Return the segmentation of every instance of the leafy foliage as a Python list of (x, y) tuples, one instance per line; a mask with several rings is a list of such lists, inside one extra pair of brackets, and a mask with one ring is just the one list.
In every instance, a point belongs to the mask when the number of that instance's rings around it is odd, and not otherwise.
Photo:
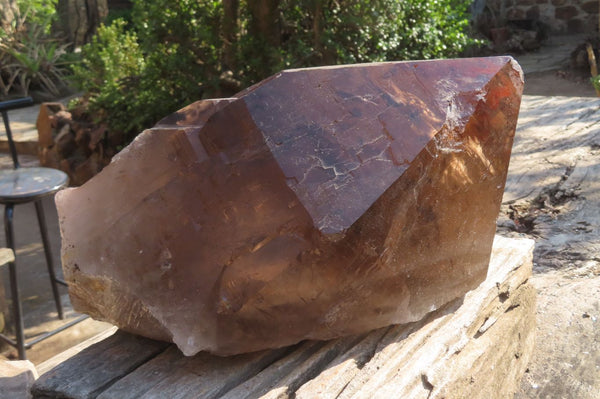
[(221, 1), (191, 0), (155, 0), (149, 3), (139, 0), (134, 3), (133, 16), (134, 26), (138, 27), (139, 38), (141, 46), (145, 51), (147, 63), (146, 77), (156, 82), (162, 94), (178, 104), (169, 108), (175, 110), (182, 104), (199, 99), (206, 93), (214, 93), (218, 83), (220, 52), (219, 45)]
[(21, 19), (31, 26), (41, 27), (44, 34), (48, 35), (50, 32), (52, 23), (57, 19), (56, 6), (58, 0), (17, 0), (17, 7), (21, 12)]
[(135, 0), (129, 30), (121, 19), (99, 30), (97, 39), (83, 48), (83, 65), (74, 69), (77, 80), (85, 91), (92, 111), (108, 123), (110, 128), (122, 131), (128, 137), (151, 125), (160, 118), (189, 103), (202, 98), (230, 95), (284, 68), (376, 61), (437, 58), (455, 56), (476, 41), (467, 36), (469, 0), (268, 0), (264, 1), (248, 0)]
[(145, 122), (144, 98), (137, 96), (140, 90), (138, 84), (145, 65), (145, 61), (135, 33), (125, 30), (125, 21), (118, 19), (109, 26), (101, 25), (90, 43), (84, 46), (82, 50), (82, 62), (73, 66), (74, 80), (78, 86), (86, 92), (89, 110), (98, 121), (108, 120), (113, 131), (122, 132), (128, 132), (139, 128), (141, 123)]
[(66, 45), (51, 37), (49, 33), (52, 23), (55, 19), (54, 6), (57, 0), (34, 0), (29, 2), (22, 1), (17, 2), (21, 7), (22, 12), (17, 15), (10, 29), (3, 31), (0, 37), (0, 85), (1, 95), (6, 96), (11, 92), (18, 92), (23, 95), (27, 95), (32, 87), (47, 92), (54, 96), (60, 95), (60, 90), (68, 70), (68, 62), (62, 58), (66, 52)]
[[(469, 25), (467, 12), (470, 2), (463, 0), (375, 0), (371, 1), (351, 0), (325, 2), (321, 0), (282, 0), (281, 9), (286, 11), (282, 14), (283, 38), (279, 57), (273, 56), (270, 63), (262, 67), (253, 65), (247, 73), (252, 79), (242, 79), (246, 84), (251, 83), (283, 68), (381, 61), (442, 58), (457, 56), (469, 46), (480, 42), (467, 35)], [(241, 47), (245, 49), (244, 58), (248, 59), (255, 50), (254, 38), (241, 37), (247, 41)]]
[(119, 18), (110, 25), (99, 28), (96, 38), (82, 48), (83, 64), (74, 68), (75, 82), (87, 93), (82, 102), (89, 104), (89, 111), (99, 120), (105, 121), (114, 135), (122, 135), (128, 141), (141, 130), (150, 126), (162, 117), (189, 103), (205, 96), (209, 93), (213, 94), (218, 86), (219, 62), (219, 44), (220, 1), (184, 0), (157, 0), (150, 2), (136, 1), (131, 16), (135, 30), (126, 30), (127, 23)]
[(594, 88), (599, 95), (600, 97), (600, 75), (597, 75), (591, 78), (590, 79), (590, 80)]

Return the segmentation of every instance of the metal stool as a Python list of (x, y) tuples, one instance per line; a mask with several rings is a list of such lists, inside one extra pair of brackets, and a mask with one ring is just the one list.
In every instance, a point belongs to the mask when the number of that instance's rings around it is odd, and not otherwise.
[[(63, 320), (64, 316), (58, 284), (67, 285), (65, 282), (56, 277), (47, 231), (45, 216), (41, 200), (67, 186), (68, 176), (63, 172), (55, 169), (38, 167), (30, 168), (20, 168), (16, 148), (10, 128), (7, 110), (22, 108), (33, 104), (33, 100), (29, 97), (20, 99), (0, 102), (0, 112), (2, 116), (12, 158), (14, 170), (0, 170), (0, 204), (4, 204), (4, 222), (7, 247), (14, 251), (13, 212), (15, 205), (34, 202), (41, 234), (50, 281), (59, 318)], [(82, 316), (52, 331), (40, 335), (27, 342), (25, 341), (22, 308), (20, 298), (16, 266), (15, 260), (8, 262), (9, 269), (11, 293), (16, 336), (14, 340), (0, 333), (0, 339), (17, 348), (20, 360), (26, 359), (26, 350), (35, 344), (68, 328), (87, 318), (89, 316)]]

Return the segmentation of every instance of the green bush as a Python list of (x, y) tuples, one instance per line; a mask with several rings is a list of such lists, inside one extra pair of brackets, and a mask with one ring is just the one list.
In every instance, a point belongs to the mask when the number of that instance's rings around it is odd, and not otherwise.
[[(119, 130), (129, 138), (141, 130), (150, 126), (162, 117), (196, 100), (209, 97), (230, 95), (282, 69), (332, 64), (395, 60), (440, 58), (459, 55), (467, 46), (477, 42), (468, 36), (468, 0), (373, 0), (326, 1), (320, 0), (280, 0), (278, 9), (270, 14), (267, 26), (269, 33), (260, 32), (266, 25), (259, 20), (262, 10), (255, 8), (270, 3), (245, 0), (238, 2), (207, 0), (135, 0), (128, 31), (121, 19), (99, 30), (97, 39), (83, 48), (83, 64), (74, 70), (81, 88), (86, 91), (91, 110), (105, 120), (112, 129)], [(231, 24), (231, 3), (239, 6)]]
[(143, 99), (137, 97), (139, 89), (139, 82), (144, 71), (145, 63), (144, 57), (139, 45), (135, 32), (125, 30), (125, 21), (117, 19), (109, 26), (101, 25), (90, 43), (82, 47), (82, 61), (73, 66), (73, 80), (86, 94), (85, 100), (88, 105), (90, 114), (94, 115), (97, 122), (106, 121), (112, 131), (119, 134), (140, 129), (147, 121), (145, 115), (147, 111), (141, 108), (143, 104)]
[(600, 75), (597, 75), (589, 79), (591, 80), (592, 85), (598, 94), (600, 95)]
[(339, 26), (328, 40), (336, 48), (338, 56), (345, 62), (356, 62), (440, 58), (457, 56), (470, 44), (475, 44), (474, 40), (469, 38), (464, 31), (468, 28), (467, 10), (470, 2), (459, 0), (417, 0), (405, 1), (379, 0), (365, 4), (365, 2), (356, 0), (331, 13), (331, 20)]
[(56, 0), (32, 0), (28, 1), (20, 0), (17, 4), (17, 12), (10, 28), (0, 31), (0, 96), (5, 97), (13, 94), (28, 95), (31, 89), (36, 89), (56, 97), (61, 95), (68, 70), (69, 62), (64, 59), (67, 46), (50, 35), (51, 27), (56, 18), (55, 8)]
[(136, 0), (132, 14), (134, 25), (137, 29), (141, 46), (145, 50), (147, 62), (145, 78), (150, 89), (153, 81), (164, 96), (162, 106), (168, 106), (162, 116), (181, 107), (182, 105), (215, 93), (218, 86), (220, 29), (221, 1), (193, 0), (155, 0), (151, 2)]
[(28, 25), (42, 27), (45, 34), (50, 34), (52, 24), (57, 20), (56, 5), (59, 0), (17, 0), (17, 7), (20, 11), (21, 19), (27, 21)]
[[(243, 58), (252, 61), (257, 47), (263, 47), (260, 52), (271, 54), (270, 62), (259, 64), (249, 64), (240, 79), (246, 84), (250, 84), (284, 68), (382, 61), (443, 58), (458, 56), (471, 45), (481, 43), (467, 34), (469, 29), (468, 8), (471, 2), (464, 0), (375, 0), (371, 1), (359, 0), (333, 1), (326, 5), (320, 0), (283, 0), (281, 7), (284, 38), (279, 49), (269, 48), (252, 37), (242, 37)], [(322, 32), (315, 32), (315, 4), (323, 4), (319, 22)]]
[(89, 104), (89, 111), (99, 121), (105, 121), (114, 135), (121, 135), (128, 141), (145, 128), (149, 127), (162, 117), (204, 96), (206, 92), (214, 93), (216, 69), (218, 65), (215, 45), (218, 41), (218, 2), (156, 0), (152, 2), (137, 1), (132, 12), (134, 29), (126, 30), (127, 23), (120, 19), (114, 20), (110, 26), (101, 26), (94, 40), (82, 48), (82, 63), (74, 68), (75, 81), (86, 94), (83, 102)]

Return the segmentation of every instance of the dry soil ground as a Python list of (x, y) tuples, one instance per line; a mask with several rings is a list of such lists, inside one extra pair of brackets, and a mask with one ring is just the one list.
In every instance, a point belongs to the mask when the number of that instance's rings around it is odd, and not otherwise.
[(526, 74), (526, 82), (524, 90), (524, 94), (529, 95), (552, 96), (587, 97), (596, 97), (595, 91), (590, 83), (588, 75), (584, 71), (562, 70), (551, 71)]

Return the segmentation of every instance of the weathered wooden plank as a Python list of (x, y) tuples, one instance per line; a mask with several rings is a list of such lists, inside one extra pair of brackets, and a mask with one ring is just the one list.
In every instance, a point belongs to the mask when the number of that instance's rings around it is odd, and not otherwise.
[(319, 374), (330, 362), (356, 344), (362, 338), (355, 336), (341, 338), (327, 342), (325, 345), (296, 367), (288, 375), (282, 375), (280, 379), (275, 386), (263, 394), (259, 396), (264, 399), (285, 399), (293, 396), (297, 389), (305, 383)]
[(271, 365), (256, 375), (224, 394), (221, 399), (257, 398), (275, 388), (282, 378), (290, 374), (316, 352), (325, 346), (325, 342), (313, 341), (306, 341), (297, 347), (294, 351)]
[[(491, 379), (502, 381), (508, 377), (522, 375), (532, 348), (534, 319), (531, 314), (535, 308), (533, 291), (525, 284), (531, 273), (531, 256), (533, 240), (518, 240), (496, 237), (492, 259), (486, 281), (475, 290), (468, 293), (460, 307), (455, 311), (428, 322), (404, 339), (389, 344), (376, 354), (348, 385), (338, 398), (383, 398), (396, 397), (427, 398), (501, 398), (516, 390), (518, 379), (499, 387), (489, 383), (490, 379), (482, 376), (492, 374)], [(470, 392), (463, 396), (456, 392)]]
[(290, 348), (264, 351), (227, 357), (220, 357), (203, 352), (193, 357), (184, 357), (176, 347), (172, 347), (164, 353), (145, 364), (135, 371), (116, 383), (100, 395), (97, 399), (158, 398), (178, 399), (183, 398), (216, 398), (254, 375), (290, 351)]
[(105, 340), (85, 349), (75, 356), (60, 364), (40, 377), (33, 386), (31, 391), (34, 398), (94, 399), (104, 390), (142, 364), (163, 351), (170, 345), (166, 343), (156, 341), (119, 331)]
[(387, 327), (373, 331), (349, 350), (335, 358), (319, 375), (301, 386), (295, 393), (295, 399), (311, 399), (317, 397), (321, 399), (335, 399), (344, 389), (350, 380), (352, 380), (365, 363), (372, 358), (377, 347), (391, 327)]
[(428, 316), (423, 320), (405, 325), (395, 326), (390, 328), (378, 344), (372, 357), (362, 368), (357, 368), (355, 375), (338, 395), (339, 398), (350, 398), (355, 393), (361, 390), (363, 386), (373, 378), (381, 367), (391, 361), (396, 357), (398, 352), (404, 351), (408, 354), (414, 354), (421, 348), (421, 344), (417, 341), (409, 341), (409, 337), (417, 333), (422, 334), (425, 336), (433, 334), (437, 328), (445, 323), (446, 318), (449, 318), (461, 303), (461, 301), (457, 300)]
[[(169, 376), (170, 373), (174, 371), (177, 366), (175, 362), (180, 359), (182, 355), (175, 347), (171, 346), (162, 353), (147, 362), (109, 387), (103, 392), (99, 394), (98, 399), (110, 397), (137, 398), (143, 395), (157, 384)], [(136, 377), (131, 377), (133, 373)]]
[(537, 294), (532, 286), (528, 284), (523, 284), (511, 293), (511, 305), (483, 333), (478, 333), (461, 352), (454, 355), (452, 359), (448, 359), (444, 368), (434, 368), (427, 376), (433, 392), (432, 398), (457, 398), (461, 397), (472, 398), (512, 398), (527, 366), (529, 357), (533, 350), (536, 329), (531, 326), (535, 323), (535, 303)]
[(76, 345), (37, 365), (36, 368), (40, 376), (51, 370), (55, 367), (81, 352), (83, 350), (96, 343), (100, 342), (113, 335), (118, 331), (117, 327), (112, 327)]

